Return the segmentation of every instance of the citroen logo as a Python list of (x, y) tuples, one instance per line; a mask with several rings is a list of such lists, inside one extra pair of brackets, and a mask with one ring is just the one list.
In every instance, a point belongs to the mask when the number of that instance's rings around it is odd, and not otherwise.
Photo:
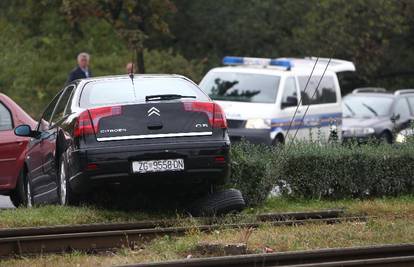
[(147, 111), (148, 115), (148, 117), (154, 115), (160, 116), (160, 112), (157, 108), (153, 107), (151, 108)]

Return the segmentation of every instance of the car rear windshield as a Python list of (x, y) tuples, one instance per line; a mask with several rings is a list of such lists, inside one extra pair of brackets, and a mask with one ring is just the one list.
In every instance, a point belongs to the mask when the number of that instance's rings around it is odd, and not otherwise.
[(262, 103), (275, 103), (280, 81), (280, 77), (275, 75), (257, 74), (230, 72), (209, 72), (199, 86), (213, 99), (218, 100), (247, 102)]
[(146, 102), (146, 96), (161, 95), (173, 95), (191, 96), (195, 97), (194, 99), (202, 101), (209, 101), (208, 97), (195, 85), (188, 81), (182, 78), (176, 77), (167, 78), (163, 77), (135, 77), (133, 81), (129, 78), (112, 79), (93, 81), (87, 83), (83, 89), (80, 100), (80, 107), (85, 108), (99, 106)]
[(343, 113), (344, 117), (370, 117), (385, 116), (389, 115), (392, 103), (393, 103), (393, 97), (375, 96), (349, 96), (344, 98), (343, 105)]

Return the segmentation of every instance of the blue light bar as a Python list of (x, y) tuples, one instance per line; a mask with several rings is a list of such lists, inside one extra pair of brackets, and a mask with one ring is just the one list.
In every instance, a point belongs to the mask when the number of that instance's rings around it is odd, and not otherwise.
[(223, 64), (226, 65), (240, 65), (244, 64), (244, 61), (242, 57), (237, 57), (227, 56), (223, 58)]
[(227, 56), (223, 58), (223, 64), (226, 65), (248, 65), (269, 66), (273, 66), (287, 68), (285, 69), (290, 70), (293, 66), (293, 65), (289, 60), (281, 59), (260, 58), (244, 57), (239, 57)]
[(273, 59), (270, 61), (270, 65), (273, 66), (277, 66), (284, 67), (288, 70), (290, 70), (292, 68), (293, 64), (288, 60)]

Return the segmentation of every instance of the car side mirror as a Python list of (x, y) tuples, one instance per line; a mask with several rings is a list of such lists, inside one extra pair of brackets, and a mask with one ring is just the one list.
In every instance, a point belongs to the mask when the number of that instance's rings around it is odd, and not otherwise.
[(288, 96), (285, 102), (282, 102), (281, 107), (283, 109), (289, 107), (297, 106), (298, 105), (298, 101), (297, 97), (293, 96)]
[(27, 137), (36, 137), (38, 136), (38, 132), (37, 131), (33, 131), (29, 125), (24, 125), (26, 124), (18, 126), (14, 129), (14, 133), (16, 136)]
[(400, 119), (400, 114), (393, 114), (391, 117), (391, 121), (394, 123)]

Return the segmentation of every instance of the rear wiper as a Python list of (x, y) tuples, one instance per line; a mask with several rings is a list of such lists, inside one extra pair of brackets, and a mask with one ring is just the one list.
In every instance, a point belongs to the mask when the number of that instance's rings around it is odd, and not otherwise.
[(196, 96), (189, 96), (174, 94), (164, 94), (162, 95), (150, 95), (145, 98), (147, 102), (150, 101), (151, 101), (170, 100), (186, 98), (196, 98)]

